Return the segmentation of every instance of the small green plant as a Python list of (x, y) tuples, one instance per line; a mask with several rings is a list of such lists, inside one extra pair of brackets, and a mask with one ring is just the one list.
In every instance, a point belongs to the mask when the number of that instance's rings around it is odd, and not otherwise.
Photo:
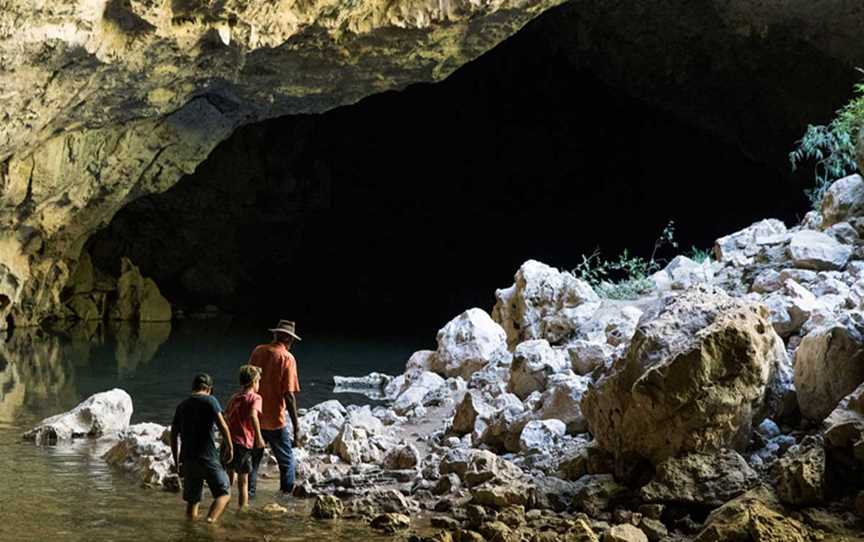
[(655, 285), (649, 276), (659, 270), (661, 261), (656, 258), (659, 249), (668, 244), (676, 249), (678, 245), (674, 238), (674, 221), (670, 221), (663, 229), (660, 236), (655, 242), (650, 258), (646, 259), (633, 255), (626, 249), (615, 259), (611, 260), (604, 259), (599, 250), (595, 250), (590, 256), (582, 255), (582, 261), (571, 271), (574, 275), (590, 284), (601, 297), (612, 299), (635, 299), (650, 292)]
[(698, 263), (703, 263), (712, 259), (712, 252), (708, 249), (700, 249), (692, 245), (690, 249), (685, 255), (685, 256)]
[[(824, 194), (833, 181), (857, 171), (855, 146), (860, 131), (864, 124), (864, 81), (855, 85), (853, 99), (837, 111), (834, 119), (827, 125), (808, 125), (804, 135), (789, 155), (793, 172), (803, 161), (815, 161), (814, 168), (815, 183), (813, 188), (806, 190), (805, 193), (814, 209), (819, 209)], [(859, 67), (858, 71), (864, 72)]]

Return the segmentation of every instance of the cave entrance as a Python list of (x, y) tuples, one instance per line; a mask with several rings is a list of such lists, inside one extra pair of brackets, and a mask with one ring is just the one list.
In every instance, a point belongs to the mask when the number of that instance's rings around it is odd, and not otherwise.
[[(610, 258), (624, 250), (647, 257), (667, 222), (675, 221), (678, 250), (709, 249), (716, 238), (770, 216), (792, 224), (808, 210), (799, 184), (777, 152), (755, 155), (732, 128), (712, 126), (718, 116), (739, 114), (737, 102), (725, 96), (717, 100), (717, 110), (701, 116), (693, 104), (671, 102), (674, 92), (653, 103), (640, 93), (613, 83), (602, 59), (568, 52), (570, 38), (559, 38), (552, 12), (440, 84), (413, 86), (402, 92), (388, 92), (324, 114), (289, 116), (243, 127), (216, 148), (204, 163), (167, 192), (138, 199), (119, 212), (109, 226), (87, 245), (98, 267), (117, 266), (117, 255), (127, 256), (157, 282), (175, 307), (194, 311), (210, 305), (230, 313), (269, 320), (286, 316), (307, 322), (305, 328), (372, 329), (378, 338), (405, 329), (435, 329), (468, 306), (492, 307), (494, 288), (508, 286), (518, 265), (530, 258), (569, 269), (597, 247)], [(766, 148), (786, 149), (798, 126), (785, 126), (784, 131), (766, 132)], [(696, 83), (709, 80), (697, 65), (689, 75)], [(687, 88), (687, 96), (699, 94), (700, 88)]]

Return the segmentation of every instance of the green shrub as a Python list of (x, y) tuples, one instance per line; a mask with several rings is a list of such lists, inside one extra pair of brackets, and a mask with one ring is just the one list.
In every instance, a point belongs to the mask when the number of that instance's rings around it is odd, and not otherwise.
[(599, 250), (595, 250), (590, 256), (582, 255), (582, 261), (571, 271), (574, 275), (590, 284), (600, 296), (609, 299), (634, 299), (647, 294), (654, 288), (654, 282), (649, 276), (660, 269), (660, 261), (656, 257), (658, 250), (666, 244), (677, 249), (677, 243), (674, 239), (674, 221), (670, 221), (663, 230), (660, 236), (655, 242), (651, 257), (647, 259), (632, 255), (625, 249), (616, 259), (610, 260), (604, 259)]
[(789, 156), (793, 172), (803, 161), (815, 161), (814, 168), (815, 182), (814, 187), (805, 191), (813, 208), (818, 210), (825, 192), (833, 181), (858, 171), (855, 148), (859, 132), (864, 125), (864, 82), (855, 85), (853, 99), (836, 112), (835, 118), (827, 125), (808, 125), (804, 135)]
[(688, 253), (685, 254), (685, 256), (698, 263), (703, 263), (709, 261), (713, 259), (712, 253), (710, 249), (700, 249), (692, 245)]

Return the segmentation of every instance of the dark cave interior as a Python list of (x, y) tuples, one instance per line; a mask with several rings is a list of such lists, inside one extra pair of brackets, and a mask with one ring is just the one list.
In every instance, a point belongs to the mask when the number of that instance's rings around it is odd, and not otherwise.
[[(245, 126), (218, 147), (198, 169), (167, 192), (133, 201), (87, 244), (97, 266), (114, 271), (122, 254), (130, 257), (176, 307), (193, 309), (210, 303), (227, 312), (257, 319), (288, 317), (304, 322), (306, 329), (376, 330), (380, 333), (435, 329), (469, 306), (491, 309), (494, 289), (509, 285), (518, 266), (530, 257), (561, 268), (572, 268), (597, 247), (610, 258), (625, 249), (647, 257), (666, 223), (674, 219), (679, 250), (710, 248), (716, 238), (766, 217), (780, 218), (791, 226), (809, 209), (802, 191), (813, 178), (809, 170), (792, 174), (784, 155), (804, 129), (803, 121), (760, 111), (754, 97), (776, 82), (780, 93), (795, 94), (794, 89), (781, 87), (805, 76), (789, 73), (794, 81), (730, 81), (728, 88), (717, 87), (728, 67), (709, 73), (696, 69), (689, 80), (668, 83), (689, 86), (685, 95), (673, 90), (654, 102), (614, 82), (600, 56), (574, 53), (573, 38), (556, 32), (566, 11), (552, 10), (498, 47), (437, 84), (419, 84), (318, 115), (289, 116)], [(827, 83), (818, 121), (824, 121), (851, 90), (852, 71)], [(699, 92), (699, 83), (718, 95), (718, 106), (730, 123), (717, 125), (713, 115), (698, 116), (700, 104), (676, 102)]]

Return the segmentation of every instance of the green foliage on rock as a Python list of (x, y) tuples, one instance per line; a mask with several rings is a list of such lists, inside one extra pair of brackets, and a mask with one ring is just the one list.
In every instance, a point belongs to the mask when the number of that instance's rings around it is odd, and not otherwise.
[(601, 297), (618, 300), (635, 299), (651, 292), (655, 284), (649, 276), (660, 269), (660, 261), (656, 257), (658, 250), (667, 244), (676, 249), (678, 245), (674, 238), (674, 221), (669, 221), (656, 241), (651, 255), (648, 259), (633, 255), (626, 249), (614, 259), (608, 259), (603, 258), (600, 251), (596, 250), (589, 256), (582, 255), (582, 260), (572, 271), (574, 275), (590, 284)]
[(796, 144), (789, 156), (793, 171), (803, 162), (814, 161), (815, 186), (805, 192), (814, 209), (818, 210), (825, 192), (833, 181), (858, 171), (858, 164), (856, 158), (856, 145), (861, 129), (864, 125), (864, 81), (855, 85), (853, 99), (837, 111), (834, 119), (828, 125), (808, 125), (804, 135)]

